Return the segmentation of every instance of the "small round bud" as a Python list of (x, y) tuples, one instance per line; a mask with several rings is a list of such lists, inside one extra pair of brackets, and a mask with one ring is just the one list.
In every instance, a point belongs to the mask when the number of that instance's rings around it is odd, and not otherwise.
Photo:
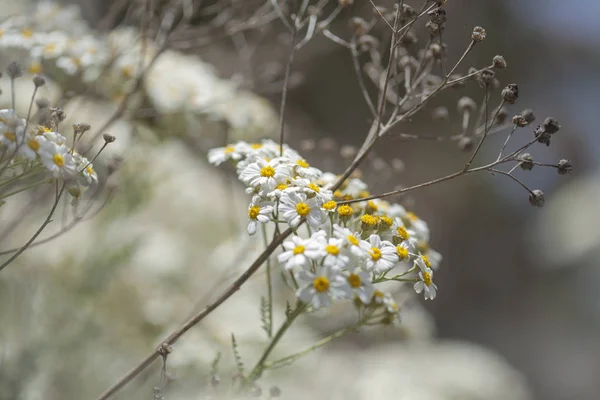
[(486, 37), (486, 33), (485, 29), (479, 26), (477, 26), (473, 29), (472, 36), (472, 40), (475, 42), (479, 42), (483, 41)]
[(448, 120), (449, 118), (449, 112), (447, 108), (442, 106), (438, 107), (436, 107), (432, 112), (432, 118), (435, 120)]
[(355, 35), (360, 36), (364, 35), (368, 32), (369, 28), (368, 24), (367, 23), (364, 19), (358, 17), (354, 17), (349, 20), (349, 25), (351, 29)]
[(429, 20), (426, 24), (426, 28), (427, 28), (431, 38), (433, 38), (439, 36), (443, 29), (443, 26), (441, 26)]
[(571, 173), (572, 169), (572, 162), (569, 160), (565, 159), (561, 159), (558, 163), (557, 167), (559, 175), (563, 175)]
[(525, 120), (524, 116), (520, 115), (517, 115), (513, 116), (512, 121), (513, 124), (519, 127), (524, 127), (528, 125), (527, 121)]
[(459, 99), (457, 108), (458, 112), (462, 113), (466, 111), (472, 112), (476, 110), (477, 106), (475, 101), (469, 97), (466, 96)]
[(544, 194), (541, 190), (535, 189), (537, 190), (533, 190), (530, 194), (529, 199), (530, 204), (536, 207), (543, 207), (545, 202)]
[(43, 76), (39, 75), (34, 75), (33, 79), (32, 79), (34, 84), (36, 87), (40, 87), (44, 85), (46, 82), (45, 78)]
[(533, 169), (534, 165), (533, 158), (530, 153), (523, 153), (523, 154), (519, 156), (520, 166), (521, 169), (526, 170), (528, 171)]
[(22, 67), (18, 62), (14, 61), (8, 65), (7, 70), (7, 75), (8, 75), (10, 79), (15, 79), (21, 76), (23, 71)]
[(473, 149), (474, 144), (473, 140), (469, 137), (465, 137), (467, 136), (461, 138), (458, 142), (458, 146), (460, 150), (465, 151), (469, 151)]
[(78, 124), (74, 124), (72, 125), (75, 135), (82, 134), (91, 129), (91, 127), (89, 124), (85, 123), (80, 123)]
[(551, 117), (547, 117), (544, 121), (543, 126), (546, 133), (553, 134), (557, 132), (558, 132), (561, 126), (560, 125), (556, 119)]
[(116, 138), (115, 136), (106, 133), (102, 135), (106, 143), (111, 143), (115, 142)]
[(273, 386), (269, 389), (269, 393), (272, 398), (275, 398), (281, 396), (281, 389), (277, 386)]
[(502, 90), (501, 95), (504, 101), (509, 104), (514, 104), (517, 100), (519, 96), (519, 92), (518, 85), (513, 83), (508, 85)]
[(544, 127), (542, 126), (538, 126), (534, 131), (534, 135), (538, 142), (544, 144), (548, 146), (550, 145), (551, 134), (545, 131)]
[(500, 55), (496, 55), (493, 59), (493, 67), (499, 69), (503, 69), (507, 67), (507, 64), (504, 58)]

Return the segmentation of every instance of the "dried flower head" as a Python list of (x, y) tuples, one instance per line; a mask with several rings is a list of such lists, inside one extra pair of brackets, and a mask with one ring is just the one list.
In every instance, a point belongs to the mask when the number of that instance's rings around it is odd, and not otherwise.
[(536, 207), (543, 207), (545, 203), (544, 193), (540, 190), (536, 189), (530, 193), (529, 200), (530, 204)]
[(472, 40), (475, 42), (479, 42), (483, 41), (486, 37), (486, 33), (485, 29), (479, 26), (477, 26), (473, 29), (472, 36)]
[(501, 95), (504, 101), (509, 104), (515, 104), (519, 96), (519, 92), (518, 85), (513, 83), (508, 85), (502, 90)]
[(571, 173), (572, 171), (572, 162), (569, 160), (565, 159), (561, 159), (558, 163), (557, 167), (558, 173), (558, 174), (562, 175)]

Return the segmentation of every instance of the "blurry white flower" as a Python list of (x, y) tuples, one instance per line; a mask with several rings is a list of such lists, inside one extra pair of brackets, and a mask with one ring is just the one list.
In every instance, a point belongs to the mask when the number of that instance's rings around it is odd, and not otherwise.
[(253, 235), (256, 233), (258, 222), (265, 224), (271, 220), (271, 215), (274, 209), (273, 203), (261, 200), (257, 195), (253, 200), (248, 209), (248, 217), (249, 219), (247, 227), (247, 231), (249, 235)]
[(65, 145), (61, 145), (48, 141), (44, 141), (38, 152), (42, 162), (48, 171), (51, 172), (54, 177), (62, 176), (66, 178), (72, 177), (76, 172), (76, 165), (69, 148)]
[(320, 231), (314, 234), (308, 239), (304, 239), (298, 236), (292, 236), (290, 240), (285, 241), (283, 244), (285, 251), (278, 255), (278, 261), (283, 264), (285, 269), (290, 270), (296, 267), (305, 268), (311, 268), (312, 262), (323, 256), (322, 255), (322, 241), (324, 232)]
[(374, 287), (371, 281), (371, 275), (363, 271), (357, 270), (346, 277), (348, 284), (352, 290), (355, 296), (359, 298), (363, 304), (368, 304), (371, 302), (373, 295), (375, 291)]
[(298, 298), (303, 302), (311, 305), (316, 310), (322, 307), (330, 307), (332, 303), (332, 299), (337, 299), (350, 298), (352, 294), (351, 290), (346, 279), (332, 269), (325, 267), (320, 269), (315, 273), (305, 270), (298, 271), (295, 275), (298, 283), (300, 287), (296, 293)]
[(433, 275), (433, 271), (428, 268), (425, 270), (419, 272), (419, 281), (414, 284), (414, 289), (418, 294), (424, 292), (424, 296), (426, 300), (429, 299), (433, 300), (436, 296), (437, 290), (437, 286), (432, 282)]
[(365, 241), (360, 239), (360, 233), (352, 232), (350, 229), (342, 227), (336, 224), (333, 225), (334, 233), (333, 231), (334, 236), (338, 238), (343, 239), (345, 244), (350, 250), (353, 255), (360, 260), (364, 260), (367, 256), (367, 252), (365, 249), (369, 247), (369, 243)]

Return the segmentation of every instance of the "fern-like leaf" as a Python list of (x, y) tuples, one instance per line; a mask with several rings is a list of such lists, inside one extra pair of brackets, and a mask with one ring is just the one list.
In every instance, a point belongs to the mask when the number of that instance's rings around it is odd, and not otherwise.
[(244, 364), (238, 349), (238, 345), (234, 335), (233, 332), (231, 336), (232, 338), (232, 349), (239, 375), (243, 378), (245, 376), (244, 369)]

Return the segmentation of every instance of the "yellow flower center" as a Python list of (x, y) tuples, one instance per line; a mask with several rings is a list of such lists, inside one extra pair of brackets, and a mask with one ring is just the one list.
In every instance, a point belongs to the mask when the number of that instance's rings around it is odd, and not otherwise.
[(337, 205), (338, 204), (334, 201), (327, 201), (329, 202), (325, 202), (322, 206), (323, 209), (330, 211), (335, 209)]
[(348, 242), (352, 244), (353, 245), (357, 246), (359, 244), (359, 240), (353, 235), (348, 235), (347, 238)]
[(422, 275), (424, 284), (427, 286), (429, 286), (432, 284), (432, 280), (431, 275), (429, 272), (423, 272)]
[(397, 231), (397, 236), (403, 240), (408, 240), (410, 236), (405, 227), (401, 226), (402, 227), (398, 227), (396, 233)]
[(42, 70), (42, 65), (38, 62), (33, 62), (27, 69), (30, 74), (39, 74)]
[(352, 215), (354, 211), (353, 210), (349, 205), (344, 204), (339, 207), (338, 207), (337, 211), (340, 216), (343, 217), (348, 217)]
[(380, 224), (382, 228), (389, 228), (393, 224), (393, 220), (389, 217), (385, 216), (380, 216), (379, 219)]
[(293, 254), (296, 255), (304, 253), (305, 249), (305, 246), (301, 245), (297, 245), (293, 250)]
[(428, 251), (429, 249), (429, 245), (427, 242), (423, 241), (419, 241), (417, 245), (417, 249), (421, 252), (424, 253)]
[(332, 255), (336, 256), (339, 254), (340, 250), (337, 246), (333, 245), (327, 245), (325, 248), (326, 252)]
[(334, 191), (333, 195), (335, 196), (333, 197), (339, 198), (343, 198), (343, 196), (344, 196), (342, 191), (341, 190), (337, 190), (335, 191)]
[(130, 65), (126, 65), (121, 68), (121, 73), (124, 78), (131, 78), (134, 74), (134, 67)]
[(363, 190), (358, 193), (358, 198), (365, 198), (369, 196), (370, 196), (370, 192), (365, 190)]
[(374, 227), (377, 223), (379, 218), (370, 214), (366, 214), (361, 217), (361, 222), (368, 227)]
[(40, 148), (40, 144), (37, 140), (33, 139), (29, 139), (27, 143), (29, 148), (34, 151), (36, 151)]
[(380, 249), (375, 247), (372, 247), (370, 251), (371, 253), (371, 257), (373, 261), (377, 261), (381, 258), (382, 254)]
[(260, 207), (255, 205), (256, 206), (251, 206), (248, 211), (248, 214), (249, 218), (255, 220), (258, 216), (260, 212)]
[(296, 206), (296, 210), (299, 215), (303, 217), (307, 216), (310, 212), (310, 207), (305, 203), (298, 203)]
[[(378, 206), (371, 200), (367, 202), (367, 206), (371, 209), (375, 211), (379, 210), (378, 209)], [(366, 197), (368, 196), (363, 196)], [(359, 195), (360, 197), (360, 194)]]
[(419, 219), (415, 214), (411, 212), (407, 212), (406, 215), (412, 222), (415, 222), (419, 220)]
[(318, 185), (317, 187), (317, 185), (313, 183), (310, 183), (306, 186), (309, 188), (318, 193), (319, 191), (320, 193), (320, 189)]
[(323, 276), (318, 276), (320, 277), (316, 277), (313, 281), (313, 285), (315, 289), (318, 293), (322, 293), (328, 291), (329, 287), (329, 279)]
[(94, 170), (91, 165), (90, 165), (86, 167), (86, 171), (88, 175), (92, 176), (94, 174)]
[(385, 297), (385, 294), (382, 292), (378, 290), (375, 290), (374, 295), (375, 298), (381, 299)]
[(359, 288), (361, 285), (361, 279), (359, 275), (357, 274), (350, 274), (347, 280), (348, 280), (349, 285), (353, 288)]
[(4, 137), (10, 141), (15, 142), (16, 138), (16, 137), (14, 132), (7, 131), (9, 132), (4, 132)]
[(232, 146), (227, 146), (226, 148), (225, 146), (224, 153), (226, 154), (230, 154), (234, 152), (235, 148)]
[(56, 49), (56, 45), (53, 43), (49, 43), (44, 46), (44, 50), (47, 52), (54, 52)]
[(310, 165), (306, 162), (306, 160), (301, 159), (296, 162), (297, 165), (303, 168), (309, 168)]
[(263, 177), (273, 177), (275, 174), (275, 169), (272, 167), (268, 165), (260, 169), (260, 175)]
[(263, 145), (260, 143), (253, 143), (252, 145), (251, 143), (251, 148), (254, 149), (258, 149), (262, 148)]
[(32, 37), (34, 32), (30, 29), (28, 28), (26, 28), (21, 31), (23, 32), (21, 32), (24, 37), (28, 38)]
[(431, 261), (430, 263), (429, 259), (427, 255), (422, 255), (421, 257), (427, 267), (430, 268), (431, 266)]
[(397, 252), (398, 257), (399, 255), (400, 260), (402, 260), (408, 257), (409, 253), (407, 249), (403, 247), (399, 246), (397, 246), (396, 248)]
[(54, 154), (53, 158), (52, 158), (54, 163), (59, 167), (65, 166), (64, 165), (64, 158), (62, 155), (58, 154)]
[(279, 183), (281, 184), (276, 185), (276, 189), (281, 190), (287, 189), (288, 187), (288, 185), (284, 183)]

